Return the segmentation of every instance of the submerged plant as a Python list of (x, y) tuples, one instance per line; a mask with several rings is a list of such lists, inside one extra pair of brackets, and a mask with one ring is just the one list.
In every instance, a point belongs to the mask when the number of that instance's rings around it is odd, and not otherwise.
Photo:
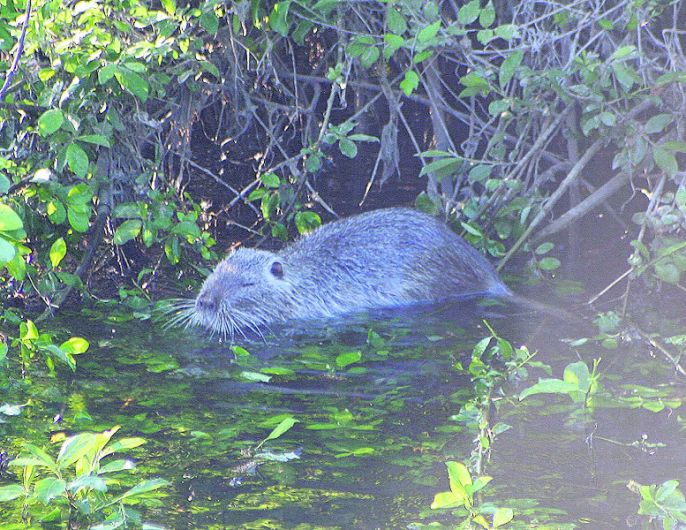
[[(90, 343), (82, 337), (72, 337), (58, 345), (54, 343), (53, 335), (46, 333), (40, 333), (33, 321), (27, 320), (19, 324), (19, 337), (9, 339), (9, 346), (15, 348), (19, 347), (22, 369), (26, 370), (31, 361), (38, 356), (43, 358), (51, 373), (55, 373), (55, 361), (68, 366), (73, 372), (76, 368), (76, 360), (75, 356), (87, 352)], [(8, 353), (9, 349), (8, 345), (0, 342), (0, 361), (4, 359)]]
[[(448, 471), (450, 491), (437, 493), (431, 505), (431, 509), (442, 509), (455, 508), (460, 516), (464, 517), (466, 523), (475, 523), (486, 529), (493, 529), (502, 527), (509, 523), (514, 517), (513, 509), (496, 507), (489, 504), (481, 504), (478, 499), (477, 494), (482, 489), (491, 481), (493, 477), (483, 476), (473, 478), (465, 465), (459, 462), (450, 461), (446, 463)], [(486, 518), (492, 516), (491, 522)]]
[(661, 523), (661, 527), (665, 530), (671, 530), (675, 528), (682, 528), (686, 521), (686, 501), (683, 493), (679, 488), (679, 481), (675, 480), (669, 480), (659, 485), (642, 485), (632, 481), (627, 485), (629, 489), (641, 495), (641, 500), (638, 513), (649, 517), (651, 521), (656, 521)]
[(567, 395), (575, 403), (581, 403), (587, 408), (592, 408), (593, 404), (592, 400), (598, 391), (599, 387), (600, 374), (598, 372), (598, 366), (601, 359), (595, 359), (593, 363), (593, 369), (589, 371), (588, 366), (582, 361), (568, 364), (565, 368), (564, 372), (563, 379), (543, 378), (537, 383), (522, 391), (519, 395), (520, 401), (532, 395), (545, 393)]
[(42, 449), (32, 444), (25, 444), (19, 457), (9, 462), (9, 468), (20, 468), (21, 484), (13, 484), (0, 487), (0, 502), (22, 500), (24, 507), (23, 513), (25, 518), (33, 516), (45, 522), (93, 523), (107, 520), (106, 528), (111, 529), (141, 524), (141, 516), (130, 505), (158, 505), (161, 492), (150, 493), (167, 485), (168, 481), (161, 479), (144, 480), (122, 492), (121, 487), (126, 481), (122, 472), (130, 472), (137, 467), (131, 459), (112, 459), (112, 455), (132, 449), (146, 443), (143, 438), (126, 438), (110, 443), (114, 434), (119, 430), (118, 426), (100, 433), (83, 432), (69, 437), (62, 443), (58, 456), (54, 458)]

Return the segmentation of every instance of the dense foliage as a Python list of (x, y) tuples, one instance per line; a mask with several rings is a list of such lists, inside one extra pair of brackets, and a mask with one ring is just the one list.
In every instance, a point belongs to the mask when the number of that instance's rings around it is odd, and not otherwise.
[[(454, 217), (471, 242), (498, 257), (526, 248), (539, 251), (533, 265), (544, 272), (560, 265), (556, 258), (542, 258), (553, 246), (539, 244), (601, 205), (611, 208), (638, 191), (649, 199), (630, 202), (637, 228), (629, 228), (634, 247), (627, 278), (643, 274), (678, 286), (686, 266), (684, 243), (686, 196), (679, 159), (686, 150), (683, 128), (685, 67), (678, 21), (684, 17), (684, 4), (641, 0), (563, 4), (528, 1), (445, 3), (403, 1), (385, 4), (295, 1), (180, 4), (173, 0), (157, 3), (111, 0), (70, 4), (38, 0), (26, 19), (25, 3), (3, 0), (0, 21), (0, 69), (8, 80), (0, 104), (0, 254), (4, 293), (60, 305), (66, 286), (79, 288), (92, 272), (101, 281), (113, 267), (145, 289), (164, 262), (194, 264), (212, 255), (208, 229), (230, 219), (285, 240), (292, 223), (301, 233), (320, 223), (317, 211), (347, 209), (339, 194), (327, 192), (334, 172), (337, 188), (358, 190), (353, 199), (360, 203), (370, 190), (383, 195), (376, 204), (391, 204), (396, 173), (409, 183), (425, 177), (419, 206)], [(243, 238), (255, 232), (251, 229), (231, 236)]]

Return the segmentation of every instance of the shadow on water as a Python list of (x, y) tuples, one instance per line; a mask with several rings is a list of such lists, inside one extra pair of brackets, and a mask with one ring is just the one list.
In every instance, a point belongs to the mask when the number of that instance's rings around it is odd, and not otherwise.
[[(119, 425), (127, 435), (142, 435), (151, 441), (142, 457), (149, 473), (168, 478), (174, 485), (164, 507), (147, 518), (177, 528), (292, 528), (304, 523), (309, 528), (406, 528), (410, 523), (440, 521), (451, 527), (459, 521), (453, 514), (428, 510), (435, 493), (448, 489), (444, 461), (467, 461), (474, 447), (475, 433), (454, 417), (474, 393), (469, 378), (454, 367), (468, 360), (473, 345), (488, 333), (483, 320), (515, 345), (526, 344), (559, 377), (569, 362), (603, 357), (604, 385), (614, 393), (632, 393), (625, 383), (648, 385), (670, 380), (669, 374), (637, 344), (623, 343), (615, 350), (606, 350), (596, 343), (575, 348), (560, 339), (590, 336), (587, 323), (565, 321), (517, 304), (471, 299), (446, 304), (352, 316), (342, 320), (277, 327), (264, 337), (240, 341), (240, 348), (207, 338), (201, 330), (164, 330), (145, 321), (110, 325), (100, 319), (81, 323), (83, 329), (69, 329), (90, 338), (96, 351), (80, 359), (78, 376), (63, 393), (64, 429), (93, 430)], [(625, 487), (629, 480), (655, 484), (684, 474), (683, 434), (673, 414), (618, 407), (616, 403), (598, 404), (589, 416), (578, 415), (579, 406), (560, 396), (532, 396), (521, 402), (511, 396), (548, 374), (533, 371), (531, 377), (504, 389), (497, 420), (512, 427), (497, 437), (486, 473), (494, 477), (488, 500), (515, 507), (530, 521), (590, 524), (594, 528), (622, 528), (637, 510), (638, 498)], [(291, 416), (299, 422), (280, 438), (266, 441), (256, 455), (254, 449), (282, 419)], [(664, 448), (638, 443), (665, 442)]]

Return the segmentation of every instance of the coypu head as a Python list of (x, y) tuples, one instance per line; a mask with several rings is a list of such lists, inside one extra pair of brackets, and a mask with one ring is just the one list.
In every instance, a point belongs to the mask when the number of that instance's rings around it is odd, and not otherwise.
[(180, 324), (201, 326), (226, 338), (233, 339), (236, 332), (244, 334), (243, 330), (248, 329), (261, 335), (260, 327), (266, 327), (269, 323), (285, 319), (288, 305), (285, 301), (288, 297), (291, 287), (286, 275), (286, 266), (283, 259), (275, 253), (253, 249), (238, 249), (219, 263), (212, 273), (205, 281), (195, 300), (176, 303), (177, 314), (170, 324)]

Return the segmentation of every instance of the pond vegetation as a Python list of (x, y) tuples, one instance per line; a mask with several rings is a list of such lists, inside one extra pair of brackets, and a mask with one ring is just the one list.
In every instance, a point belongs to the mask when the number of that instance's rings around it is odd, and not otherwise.
[[(678, 528), (686, 524), (684, 430), (686, 218), (684, 2), (638, 0), (558, 2), (473, 0), (457, 2), (240, 1), (236, 2), (0, 0), (0, 519), (3, 528)], [(168, 299), (192, 297), (224, 251), (243, 245), (274, 249), (336, 217), (365, 209), (411, 204), (440, 218), (492, 261), (513, 290), (531, 301), (466, 299), (425, 306), (348, 315), (337, 320), (286, 323), (227, 343), (200, 330), (169, 329)]]

